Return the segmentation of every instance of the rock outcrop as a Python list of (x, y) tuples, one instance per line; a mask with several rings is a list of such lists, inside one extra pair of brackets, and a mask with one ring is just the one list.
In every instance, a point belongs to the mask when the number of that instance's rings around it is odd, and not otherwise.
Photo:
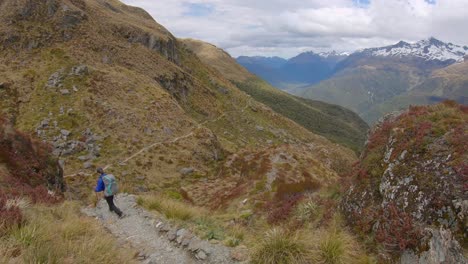
[(467, 235), (466, 225), (468, 216), (467, 211), (468, 198), (466, 184), (468, 178), (467, 169), (468, 155), (463, 146), (467, 146), (468, 115), (466, 107), (452, 102), (445, 103), (428, 107), (413, 107), (400, 115), (394, 115), (384, 118), (372, 131), (359, 164), (355, 167), (354, 181), (343, 202), (342, 208), (350, 223), (362, 232), (372, 234), (386, 249), (398, 256), (403, 252), (401, 263), (455, 263), (466, 263), (459, 242), (466, 241)]

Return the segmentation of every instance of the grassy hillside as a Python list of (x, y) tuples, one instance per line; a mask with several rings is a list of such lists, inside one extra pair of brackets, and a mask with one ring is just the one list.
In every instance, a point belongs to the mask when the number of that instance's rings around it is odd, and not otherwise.
[[(326, 154), (318, 155), (322, 151), (306, 154), (321, 168), (324, 163), (329, 174), (338, 175), (344, 167), (349, 167), (356, 158), (352, 151), (311, 132), (249, 96), (223, 77), (219, 72), (204, 64), (165, 29), (143, 11), (115, 1), (62, 0), (54, 2), (2, 1), (0, 12), (0, 21), (11, 21), (0, 25), (1, 44), (0, 71), (2, 87), (0, 91), (1, 111), (14, 121), (15, 126), (53, 145), (53, 153), (61, 159), (71, 196), (85, 200), (95, 180), (93, 173), (96, 166), (104, 166), (119, 177), (124, 192), (160, 192), (181, 193), (181, 186), (191, 186), (235, 176), (221, 172), (229, 157), (241, 151), (280, 148), (284, 143), (296, 147), (312, 143), (317, 150), (327, 150)], [(294, 180), (294, 175), (288, 173), (279, 177)], [(226, 187), (220, 184), (211, 188), (216, 191)]]
[(356, 114), (342, 107), (321, 102), (299, 98), (288, 94), (272, 87), (264, 81), (251, 74), (226, 53), (220, 49), (210, 44), (195, 40), (186, 39), (182, 41), (186, 46), (193, 51), (208, 65), (213, 67), (234, 83), (243, 91), (250, 95), (256, 100), (270, 107), (276, 112), (294, 121), (314, 133), (324, 136), (332, 141), (348, 147), (356, 151), (360, 150), (365, 140), (366, 134), (368, 127)]

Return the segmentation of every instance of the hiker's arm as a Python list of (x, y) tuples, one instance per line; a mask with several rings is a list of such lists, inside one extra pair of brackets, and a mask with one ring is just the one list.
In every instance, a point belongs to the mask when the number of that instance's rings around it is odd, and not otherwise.
[(102, 179), (103, 178), (99, 178), (97, 182), (97, 184), (95, 188), (95, 192), (97, 193), (102, 192), (105, 190), (105, 185)]

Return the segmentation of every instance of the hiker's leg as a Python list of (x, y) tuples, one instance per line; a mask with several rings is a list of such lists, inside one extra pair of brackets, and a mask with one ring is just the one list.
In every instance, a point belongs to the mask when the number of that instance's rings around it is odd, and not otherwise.
[(111, 212), (115, 210), (114, 209), (115, 206), (113, 202), (113, 196), (108, 196), (110, 197), (105, 197), (105, 199), (109, 207), (109, 209)]
[(113, 200), (114, 200), (114, 196), (110, 196), (109, 198), (111, 199), (109, 199), (112, 209), (110, 209), (118, 215), (118, 216), (122, 216), (122, 213), (119, 208), (116, 207)]

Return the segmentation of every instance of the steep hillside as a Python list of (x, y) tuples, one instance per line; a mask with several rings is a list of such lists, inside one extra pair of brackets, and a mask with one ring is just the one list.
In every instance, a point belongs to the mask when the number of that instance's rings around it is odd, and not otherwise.
[(346, 109), (338, 106), (316, 101), (299, 98), (278, 90), (272, 87), (246, 70), (225, 52), (210, 44), (195, 40), (187, 39), (182, 42), (200, 57), (200, 59), (220, 72), (226, 78), (233, 82), (241, 89), (258, 101), (263, 103), (271, 108), (278, 113), (296, 122), (312, 132), (323, 136), (335, 142), (351, 148), (356, 151), (359, 151), (364, 142), (368, 126), (357, 115)]
[(467, 248), (466, 239), (467, 209), (467, 165), (468, 157), (465, 147), (468, 143), (468, 111), (466, 106), (460, 105), (453, 101), (445, 101), (444, 103), (431, 106), (421, 106), (413, 107), (399, 115), (388, 115), (373, 128), (363, 153), (352, 177), (352, 184), (342, 204), (343, 213), (360, 234), (369, 235), (379, 243), (374, 249), (392, 254), (394, 258), (401, 258), (401, 263), (466, 263), (466, 259), (463, 255)]
[[(467, 52), (467, 48), (444, 42), (432, 38), (428, 40), (423, 40), (413, 44), (403, 42), (390, 46), (378, 48), (367, 49), (353, 53), (347, 58), (338, 64), (335, 75), (319, 84), (305, 88), (301, 95), (306, 98), (321, 100), (347, 107), (355, 111), (369, 123), (373, 123), (385, 113), (400, 109), (411, 104), (421, 104), (438, 102), (444, 99), (458, 100), (466, 95), (467, 91), (460, 91), (461, 95), (455, 95), (448, 90), (440, 87), (441, 83), (431, 78), (433, 73), (454, 63), (463, 61), (463, 57)], [(436, 95), (426, 89), (438, 90), (437, 98), (430, 98)]]
[[(0, 84), (0, 103), (2, 112), (14, 121), (15, 127), (34, 134), (53, 145), (53, 152), (62, 162), (71, 196), (84, 199), (95, 182), (94, 167), (102, 166), (119, 176), (122, 191), (134, 193), (145, 192), (158, 192), (179, 193), (182, 186), (189, 186), (217, 178), (228, 157), (240, 151), (258, 151), (287, 144), (292, 147), (312, 143), (316, 149), (326, 151), (324, 155), (311, 157), (317, 164), (325, 164), (329, 174), (337, 175), (352, 163), (355, 157), (351, 150), (330, 142), (326, 138), (314, 134), (253, 99), (226, 80), (220, 73), (206, 66), (163, 27), (155, 22), (144, 10), (124, 5), (118, 1), (70, 0), (42, 1), (21, 1), (5, 0), (0, 2)], [(293, 174), (282, 175), (294, 182)], [(313, 165), (306, 170), (314, 170)]]

